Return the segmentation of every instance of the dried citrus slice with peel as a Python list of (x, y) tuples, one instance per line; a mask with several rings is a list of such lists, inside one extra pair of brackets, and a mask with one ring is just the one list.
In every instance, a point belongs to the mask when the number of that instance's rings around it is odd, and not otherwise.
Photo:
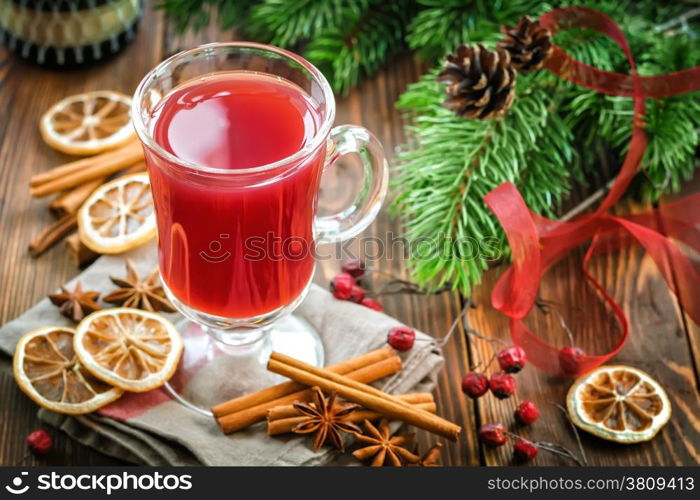
[(148, 174), (144, 173), (137, 173), (118, 178), (99, 187), (84, 203), (78, 213), (78, 230), (81, 241), (94, 252), (110, 254), (121, 253), (136, 247), (153, 238), (156, 233), (156, 224)]
[(671, 413), (671, 405), (666, 393), (659, 383), (646, 373), (633, 367), (621, 365), (601, 366), (576, 380), (567, 394), (567, 409), (573, 423), (582, 429), (604, 439), (616, 442), (629, 444), (651, 440), (669, 420)]
[(79, 155), (92, 155), (121, 146), (136, 136), (130, 120), (131, 99), (123, 94), (111, 91), (94, 91), (68, 97), (55, 104), (40, 119), (40, 131), (44, 141), (52, 147), (65, 153)]
[(126, 308), (113, 308), (96, 312), (88, 316), (78, 324), (75, 339), (75, 349), (79, 359), (88, 370), (101, 380), (125, 390), (135, 392), (144, 392), (161, 386), (172, 376), (176, 369), (183, 350), (182, 338), (174, 325), (160, 315), (136, 309)]
[(74, 340), (75, 330), (69, 328), (48, 326), (29, 332), (18, 341), (14, 357), (13, 366), (14, 376), (20, 388), (35, 402), (42, 407), (56, 412), (68, 414), (84, 414), (97, 410), (120, 397), (123, 391), (95, 378), (77, 359), (74, 349)]

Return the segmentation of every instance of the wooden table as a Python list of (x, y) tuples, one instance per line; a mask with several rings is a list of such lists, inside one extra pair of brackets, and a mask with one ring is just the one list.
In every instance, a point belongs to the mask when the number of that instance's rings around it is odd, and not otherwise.
[[(51, 104), (68, 95), (96, 89), (112, 89), (131, 94), (144, 73), (168, 55), (203, 42), (231, 40), (235, 35), (210, 28), (194, 36), (178, 36), (160, 14), (148, 11), (136, 40), (126, 51), (110, 62), (80, 71), (54, 72), (26, 64), (0, 48), (0, 233), (2, 238), (0, 322), (7, 322), (78, 273), (62, 244), (35, 260), (26, 251), (28, 241), (51, 221), (45, 202), (31, 199), (27, 187), (30, 176), (69, 159), (44, 145), (36, 128), (40, 116)], [(700, 328), (684, 315), (651, 260), (640, 249), (632, 248), (594, 260), (590, 269), (622, 305), (631, 322), (632, 337), (615, 362), (631, 364), (649, 372), (669, 390), (673, 408), (673, 419), (651, 443), (623, 447), (584, 434), (583, 443), (591, 465), (697, 465), (700, 454), (700, 400), (698, 396), (698, 365), (700, 361)], [(516, 396), (501, 402), (489, 394), (475, 402), (463, 396), (459, 383), (471, 365), (491, 358), (490, 344), (468, 338), (463, 323), (444, 349), (446, 363), (435, 392), (440, 414), (466, 428), (458, 443), (444, 443), (443, 463), (447, 465), (506, 465), (511, 463), (510, 446), (492, 450), (479, 445), (475, 432), (482, 423), (500, 421), (510, 425), (516, 403), (527, 399), (535, 401), (543, 414), (532, 428), (512, 430), (530, 439), (555, 442), (576, 450), (573, 433), (553, 403), (562, 403), (570, 381), (550, 378), (529, 365), (519, 376)], [(396, 59), (375, 77), (353, 90), (347, 98), (339, 99), (337, 123), (361, 124), (376, 132), (389, 154), (406, 139), (403, 119), (393, 107), (398, 96), (425, 68), (408, 55)], [(582, 282), (579, 252), (564, 260), (545, 277), (540, 295), (557, 302), (581, 345), (604, 348), (597, 339), (615, 327), (600, 301)], [(26, 454), (24, 439), (28, 432), (40, 426), (34, 405), (18, 390), (10, 376), (10, 358), (0, 358), (0, 465), (17, 464)], [(444, 335), (462, 309), (464, 299), (452, 292), (433, 296), (396, 296), (384, 298), (385, 312), (438, 338)], [(472, 297), (477, 306), (467, 313), (468, 325), (487, 336), (508, 341), (507, 320), (490, 306), (489, 292), (504, 267), (489, 270)], [(114, 464), (114, 460), (56, 433), (56, 448), (44, 461), (29, 457), (24, 463), (62, 465)], [(529, 323), (541, 333), (562, 340), (563, 332), (552, 314), (532, 317)], [(401, 224), (383, 212), (365, 234), (384, 238), (389, 230), (399, 234)], [(406, 268), (400, 258), (372, 263), (384, 270), (405, 278)], [(317, 280), (324, 283), (339, 270), (339, 261), (323, 260)], [(541, 465), (568, 464), (563, 459), (543, 452), (534, 463)], [(621, 212), (647, 208), (623, 201)], [(423, 446), (433, 442), (435, 437), (419, 433)], [(332, 178), (325, 184), (325, 193), (335, 188)]]

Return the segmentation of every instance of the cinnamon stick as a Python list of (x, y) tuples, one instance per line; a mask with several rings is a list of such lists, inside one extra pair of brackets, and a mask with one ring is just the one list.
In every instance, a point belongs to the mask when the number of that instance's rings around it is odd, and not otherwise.
[(62, 216), (66, 214), (75, 214), (82, 205), (87, 199), (101, 184), (105, 182), (106, 178), (98, 178), (75, 187), (61, 194), (49, 204), (49, 210), (57, 216)]
[(128, 168), (123, 172), (123, 175), (127, 175), (137, 173), (146, 172), (147, 170), (147, 166), (144, 160), (134, 164)]
[(31, 187), (35, 187), (39, 185), (59, 179), (68, 175), (74, 174), (88, 167), (105, 158), (114, 158), (123, 156), (125, 152), (132, 152), (136, 150), (136, 147), (140, 145), (139, 141), (134, 139), (128, 142), (121, 147), (64, 164), (53, 168), (47, 171), (32, 176), (29, 183)]
[(65, 238), (65, 242), (76, 266), (80, 268), (84, 267), (92, 262), (101, 255), (90, 249), (82, 243), (77, 232)]
[[(302, 416), (297, 412), (296, 414), (285, 418), (273, 419), (268, 419), (267, 426), (267, 432), (270, 436), (293, 432), (294, 428), (308, 417)], [(347, 420), (354, 423), (360, 423), (366, 420), (375, 421), (380, 419), (384, 416), (380, 413), (368, 410), (360, 409), (347, 416)], [(432, 413), (436, 413), (436, 403), (414, 403), (415, 407)], [(296, 412), (295, 408), (290, 408)]]
[[(56, 215), (61, 216), (67, 213), (77, 213), (78, 210), (91, 194), (108, 179), (106, 178), (92, 180), (64, 192), (49, 204), (50, 211)], [(146, 171), (145, 162), (139, 162), (123, 171), (124, 175)]]
[(28, 248), (29, 252), (32, 257), (37, 257), (40, 255), (77, 227), (77, 218), (75, 214), (67, 214), (62, 217), (54, 221), (40, 233), (29, 243)]
[(327, 392), (335, 391), (340, 396), (348, 400), (359, 404), (367, 409), (376, 411), (389, 418), (397, 419), (452, 440), (456, 440), (461, 431), (461, 427), (455, 424), (424, 410), (418, 409), (403, 401), (370, 386), (355, 381), (345, 376), (337, 374), (325, 369), (312, 366), (298, 360), (273, 352), (267, 366), (268, 370), (287, 377), (297, 382), (310, 386), (317, 386)]
[[(283, 405), (274, 407), (268, 410), (267, 415), (267, 421), (283, 419), (302, 415), (291, 403), (290, 405)], [(432, 393), (409, 393), (397, 395), (395, 397), (412, 405), (423, 404), (434, 404), (434, 399)]]
[[(293, 382), (288, 382), (267, 388), (257, 392), (239, 397), (212, 407), (211, 410), (215, 417), (219, 417), (265, 403), (270, 402), (287, 395), (306, 389), (306, 386)], [(328, 370), (338, 373), (345, 374), (375, 363), (384, 359), (396, 356), (396, 354), (392, 348), (388, 346), (380, 348), (331, 366), (327, 367)]]
[[(312, 396), (312, 391), (302, 384), (295, 384), (296, 387), (302, 387), (302, 390), (268, 401), (219, 417), (217, 421), (222, 430), (226, 434), (240, 430), (265, 419), (269, 409), (276, 406), (291, 404), (296, 401), (309, 401)], [(365, 383), (370, 383), (398, 372), (401, 368), (401, 360), (395, 353), (389, 358), (383, 359), (373, 364), (364, 366), (346, 374), (348, 378)]]
[(30, 179), (31, 193), (32, 197), (44, 197), (57, 192), (72, 188), (92, 180), (106, 177), (143, 160), (143, 151), (140, 143), (134, 140), (121, 148), (72, 162), (55, 168), (49, 171), (34, 176)]
[(339, 384), (346, 385), (354, 389), (368, 393), (381, 398), (388, 398), (393, 399), (395, 403), (408, 408), (410, 405), (396, 397), (364, 383), (353, 380), (338, 374), (327, 371), (323, 368), (319, 368), (292, 357), (276, 352), (272, 352), (270, 359), (272, 361), (280, 362), (298, 369), (308, 372), (317, 376), (324, 377), (333, 382)]

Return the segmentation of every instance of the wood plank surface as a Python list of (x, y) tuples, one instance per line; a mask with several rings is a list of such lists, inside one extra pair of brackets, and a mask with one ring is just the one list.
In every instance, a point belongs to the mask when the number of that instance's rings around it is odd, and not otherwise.
[[(29, 177), (68, 159), (44, 145), (37, 131), (38, 118), (49, 106), (64, 96), (95, 89), (112, 89), (131, 94), (144, 73), (164, 57), (200, 43), (236, 39), (234, 32), (220, 32), (214, 25), (195, 35), (178, 36), (159, 14), (149, 11), (133, 44), (114, 60), (85, 70), (58, 73), (24, 63), (0, 48), (0, 166), (0, 230), (3, 240), (3, 258), (0, 262), (0, 281), (4, 292), (0, 301), (0, 324), (14, 318), (49, 292), (78, 273), (61, 244), (35, 260), (25, 252), (28, 241), (51, 221), (45, 202), (30, 199), (27, 187)], [(665, 430), (650, 443), (625, 447), (583, 435), (583, 443), (592, 465), (695, 464), (698, 460), (698, 440), (686, 436), (698, 435), (700, 407), (698, 400), (698, 327), (683, 316), (651, 261), (635, 248), (596, 259), (590, 268), (622, 304), (632, 321), (632, 338), (617, 360), (647, 370), (672, 392), (674, 417)], [(544, 415), (531, 429), (512, 429), (530, 438), (557, 442), (573, 449), (576, 445), (566, 422), (551, 403), (561, 403), (570, 382), (549, 378), (530, 366), (518, 376), (519, 391), (511, 400), (497, 401), (490, 394), (474, 402), (463, 395), (459, 386), (470, 365), (492, 356), (487, 344), (469, 338), (461, 324), (443, 350), (446, 361), (435, 394), (440, 414), (464, 427), (465, 431), (458, 443), (443, 442), (444, 465), (510, 465), (510, 448), (482, 449), (475, 436), (479, 424), (497, 420), (510, 424), (515, 403), (529, 398), (538, 404)], [(390, 159), (396, 147), (406, 141), (403, 119), (393, 106), (399, 94), (425, 70), (421, 63), (408, 55), (397, 58), (375, 77), (362, 83), (345, 98), (339, 98), (336, 123), (360, 124), (372, 130), (382, 142)], [(597, 297), (580, 284), (580, 253), (564, 260), (543, 280), (542, 295), (562, 304), (562, 310), (587, 350), (603, 349), (600, 333), (615, 328)], [(0, 465), (18, 464), (26, 455), (25, 435), (39, 426), (34, 405), (17, 389), (10, 375), (10, 360), (4, 356), (0, 361)], [(444, 336), (463, 307), (464, 299), (450, 292), (434, 296), (395, 295), (381, 299), (387, 313), (438, 338)], [(507, 321), (490, 306), (489, 293), (503, 267), (490, 270), (473, 296), (478, 306), (467, 315), (470, 326), (489, 336), (507, 341)], [(56, 448), (44, 461), (29, 455), (24, 464), (113, 464), (115, 460), (75, 443), (66, 436), (55, 432)], [(349, 166), (339, 165), (325, 174), (320, 204), (330, 212), (350, 199), (347, 187), (358, 173)], [(343, 256), (339, 246), (322, 247), (316, 281), (325, 285), (338, 270)], [(389, 234), (400, 235), (400, 224), (383, 210), (375, 223), (362, 234), (386, 241)], [(397, 256), (372, 260), (369, 264), (383, 272), (407, 279), (404, 261)], [(561, 340), (562, 330), (552, 316), (531, 318), (531, 326)], [(542, 453), (534, 463), (544, 465), (566, 464), (558, 457)], [(356, 241), (347, 248), (352, 255), (364, 256), (368, 247)], [(436, 441), (434, 437), (422, 432), (417, 435), (423, 449)]]

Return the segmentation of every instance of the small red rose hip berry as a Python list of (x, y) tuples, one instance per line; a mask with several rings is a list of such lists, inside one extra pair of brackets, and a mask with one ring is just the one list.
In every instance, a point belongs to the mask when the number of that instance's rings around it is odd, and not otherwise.
[(526, 353), (520, 346), (511, 346), (500, 351), (497, 356), (498, 362), (502, 370), (508, 373), (517, 373), (523, 368), (526, 362)]
[(363, 299), (360, 303), (364, 306), (377, 311), (383, 311), (383, 307), (379, 302), (374, 299), (367, 297)]
[(361, 287), (358, 285), (354, 285), (351, 290), (351, 294), (349, 300), (354, 301), (352, 302), (360, 303), (365, 297), (365, 290)]
[(560, 350), (558, 355), (560, 367), (563, 373), (563, 374), (572, 376), (578, 374), (581, 369), (581, 363), (585, 353), (583, 350), (577, 347), (565, 347)]
[(365, 263), (358, 259), (352, 259), (347, 261), (342, 264), (342, 272), (346, 273), (350, 275), (356, 279), (360, 279), (364, 275), (366, 268)]
[(514, 413), (515, 418), (519, 423), (524, 425), (528, 425), (534, 422), (539, 416), (539, 411), (534, 403), (530, 401), (524, 401), (517, 407)]
[(489, 387), (492, 393), (499, 399), (505, 399), (509, 397), (514, 393), (516, 386), (515, 379), (510, 375), (504, 372), (497, 372), (492, 374), (489, 383)]
[(513, 449), (514, 455), (517, 460), (524, 461), (529, 461), (535, 458), (538, 454), (538, 449), (536, 445), (531, 441), (522, 438), (515, 442)]
[(500, 423), (484, 424), (479, 428), (478, 435), (479, 439), (485, 444), (492, 447), (497, 447), (506, 443), (505, 427)]
[(389, 331), (388, 338), (388, 343), (395, 349), (399, 351), (408, 351), (413, 347), (415, 339), (415, 330), (406, 326), (396, 326)]
[(340, 273), (333, 278), (330, 283), (330, 289), (334, 297), (341, 300), (347, 300), (351, 297), (352, 289), (356, 284), (355, 279), (351, 275), (344, 273)]
[(53, 445), (53, 441), (50, 435), (45, 431), (41, 429), (34, 431), (27, 436), (27, 444), (31, 450), (38, 454), (45, 454), (51, 451)]
[(481, 397), (489, 390), (489, 380), (484, 374), (476, 372), (470, 372), (462, 379), (462, 390), (465, 394), (474, 399)]

